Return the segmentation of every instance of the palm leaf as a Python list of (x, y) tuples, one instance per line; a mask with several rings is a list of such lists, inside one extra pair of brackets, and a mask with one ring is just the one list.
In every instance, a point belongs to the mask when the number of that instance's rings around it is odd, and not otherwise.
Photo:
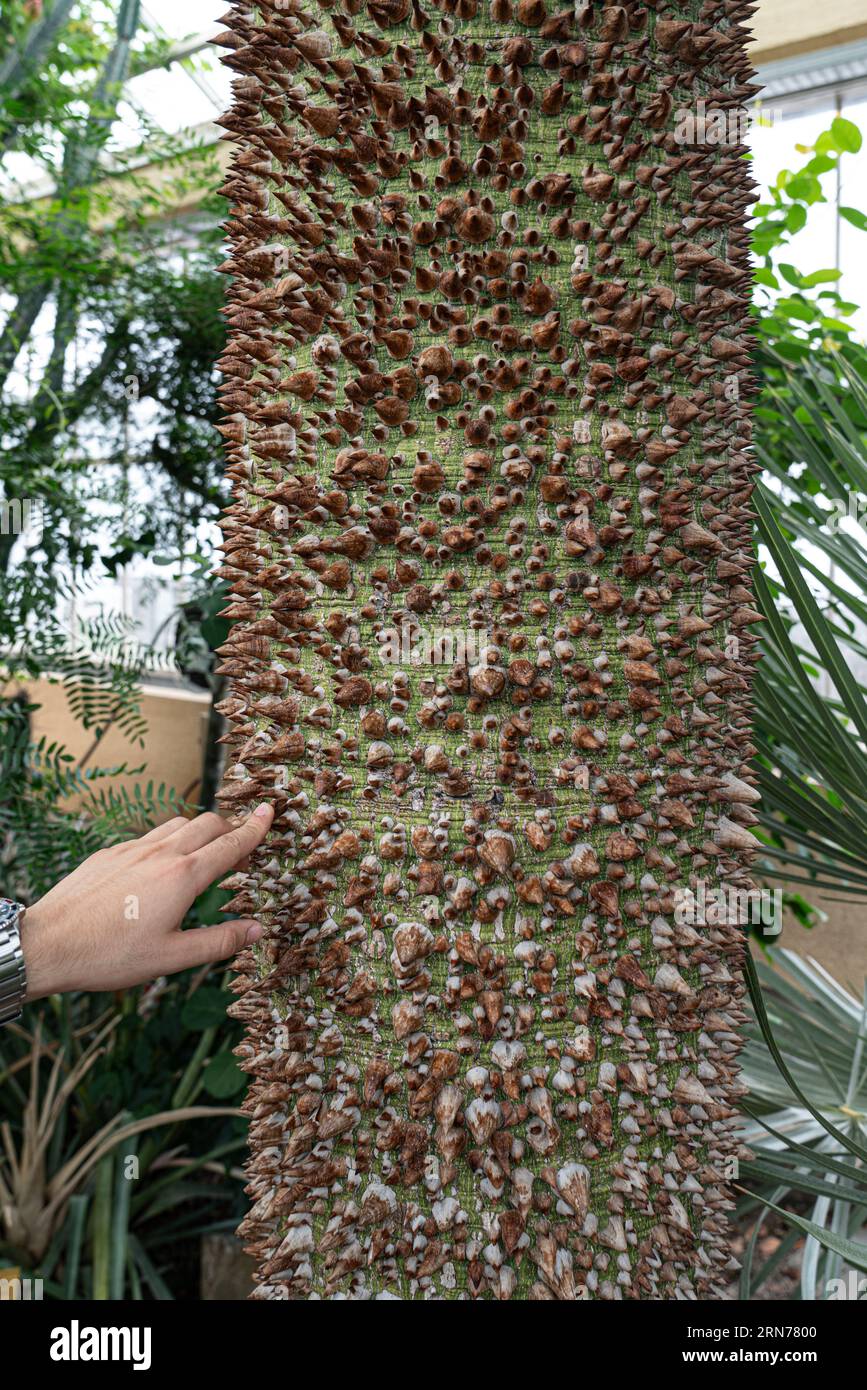
[(763, 846), (760, 869), (764, 876), (867, 895), (867, 702), (853, 667), (867, 656), (867, 537), (829, 525), (851, 492), (867, 492), (867, 360), (859, 352), (815, 354), (793, 366), (768, 347), (760, 360), (766, 375), (755, 451), (766, 473), (755, 494), (757, 534), (767, 562), (755, 572), (756, 599), (765, 621), (755, 685), (755, 732)]
[[(825, 1296), (845, 1264), (857, 1269), (867, 1268), (867, 1244), (860, 1238), (867, 1208), (867, 1073), (863, 1064), (867, 1034), (867, 1008), (814, 961), (804, 961), (788, 951), (774, 951), (774, 967), (747, 958), (746, 973), (752, 1006), (742, 1074), (750, 1092), (742, 1134), (753, 1156), (741, 1162), (739, 1177), (765, 1213), (770, 1209), (784, 1217), (792, 1233), (808, 1236), (802, 1251), (801, 1296), (807, 1300)], [(755, 1242), (764, 1217), (760, 1215), (746, 1253), (741, 1289), (755, 1292), (774, 1266), (752, 1273)], [(788, 1209), (796, 1197), (813, 1202), (808, 1218)]]

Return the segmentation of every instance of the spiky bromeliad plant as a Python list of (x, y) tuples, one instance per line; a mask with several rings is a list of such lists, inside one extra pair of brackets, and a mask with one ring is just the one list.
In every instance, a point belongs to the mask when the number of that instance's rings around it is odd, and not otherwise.
[(263, 944), (241, 957), (237, 1011), (250, 1025), (242, 1059), (252, 1076), (249, 1244), (260, 1261), (259, 1297), (609, 1299), (713, 1297), (729, 1265), (725, 1221), (741, 990), (737, 928), (677, 919), (679, 888), (744, 884), (755, 794), (746, 771), (750, 658), (747, 270), (743, 216), (750, 195), (741, 145), (718, 144), (682, 111), (738, 113), (749, 89), (742, 0), (591, 4), (558, 10), (544, 0), (239, 0), (220, 38), (239, 77), (226, 127), (240, 142), (225, 191), (232, 205), (225, 428), (236, 500), (227, 512), (225, 575), (235, 586), (226, 670), (235, 757), (223, 790), (228, 808), (273, 799), (276, 827), (234, 900), (268, 924)]

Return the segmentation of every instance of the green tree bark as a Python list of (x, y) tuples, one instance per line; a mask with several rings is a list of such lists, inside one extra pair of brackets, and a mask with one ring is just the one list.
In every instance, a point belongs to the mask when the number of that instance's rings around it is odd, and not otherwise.
[(225, 192), (232, 202), (225, 429), (236, 496), (224, 523), (234, 625), (224, 661), (234, 754), (221, 797), (228, 808), (273, 800), (276, 828), (248, 874), (235, 876), (235, 908), (260, 914), (264, 942), (241, 957), (236, 1014), (248, 1021), (251, 1211), (242, 1228), (260, 1264), (260, 1298), (666, 1299), (717, 1296), (730, 1264), (725, 1227), (738, 1042), (741, 930), (706, 906), (718, 887), (746, 886), (755, 794), (748, 769), (750, 638), (747, 269), (743, 215), (750, 193), (737, 119), (749, 91), (741, 0), (555, 7), (545, 0), (240, 0), (221, 39), (239, 76), (226, 128), (240, 144)]

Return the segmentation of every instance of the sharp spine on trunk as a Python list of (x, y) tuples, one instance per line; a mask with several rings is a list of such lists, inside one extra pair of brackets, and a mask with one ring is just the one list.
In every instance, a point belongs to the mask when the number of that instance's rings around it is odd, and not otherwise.
[[(699, 883), (749, 887), (751, 603), (747, 208), (751, 188), (740, 146), (686, 145), (675, 131), (676, 106), (738, 112), (751, 93), (743, 0), (555, 5), (535, 0), (239, 0), (224, 17), (226, 62), (239, 74), (225, 128), (238, 147), (224, 192), (231, 202), (224, 429), (236, 499), (226, 510), (224, 576), (232, 582), (234, 627), (223, 651), (234, 758), (222, 792), (227, 808), (272, 800), (275, 828), (248, 872), (234, 875), (235, 907), (267, 925), (262, 944), (240, 955), (235, 1012), (248, 1026), (240, 1062), (251, 1075), (248, 1239), (262, 1298), (716, 1298), (730, 1271), (725, 1222), (734, 1140), (742, 935), (736, 922), (678, 923), (676, 893)], [(389, 662), (379, 651), (384, 629), (484, 632), (486, 649), (473, 666)]]

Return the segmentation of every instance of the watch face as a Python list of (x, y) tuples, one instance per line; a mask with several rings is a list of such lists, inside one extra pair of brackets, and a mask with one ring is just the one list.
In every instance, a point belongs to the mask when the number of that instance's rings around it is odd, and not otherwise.
[(23, 905), (13, 900), (0, 898), (0, 930), (12, 924), (17, 924), (19, 918), (24, 909)]

